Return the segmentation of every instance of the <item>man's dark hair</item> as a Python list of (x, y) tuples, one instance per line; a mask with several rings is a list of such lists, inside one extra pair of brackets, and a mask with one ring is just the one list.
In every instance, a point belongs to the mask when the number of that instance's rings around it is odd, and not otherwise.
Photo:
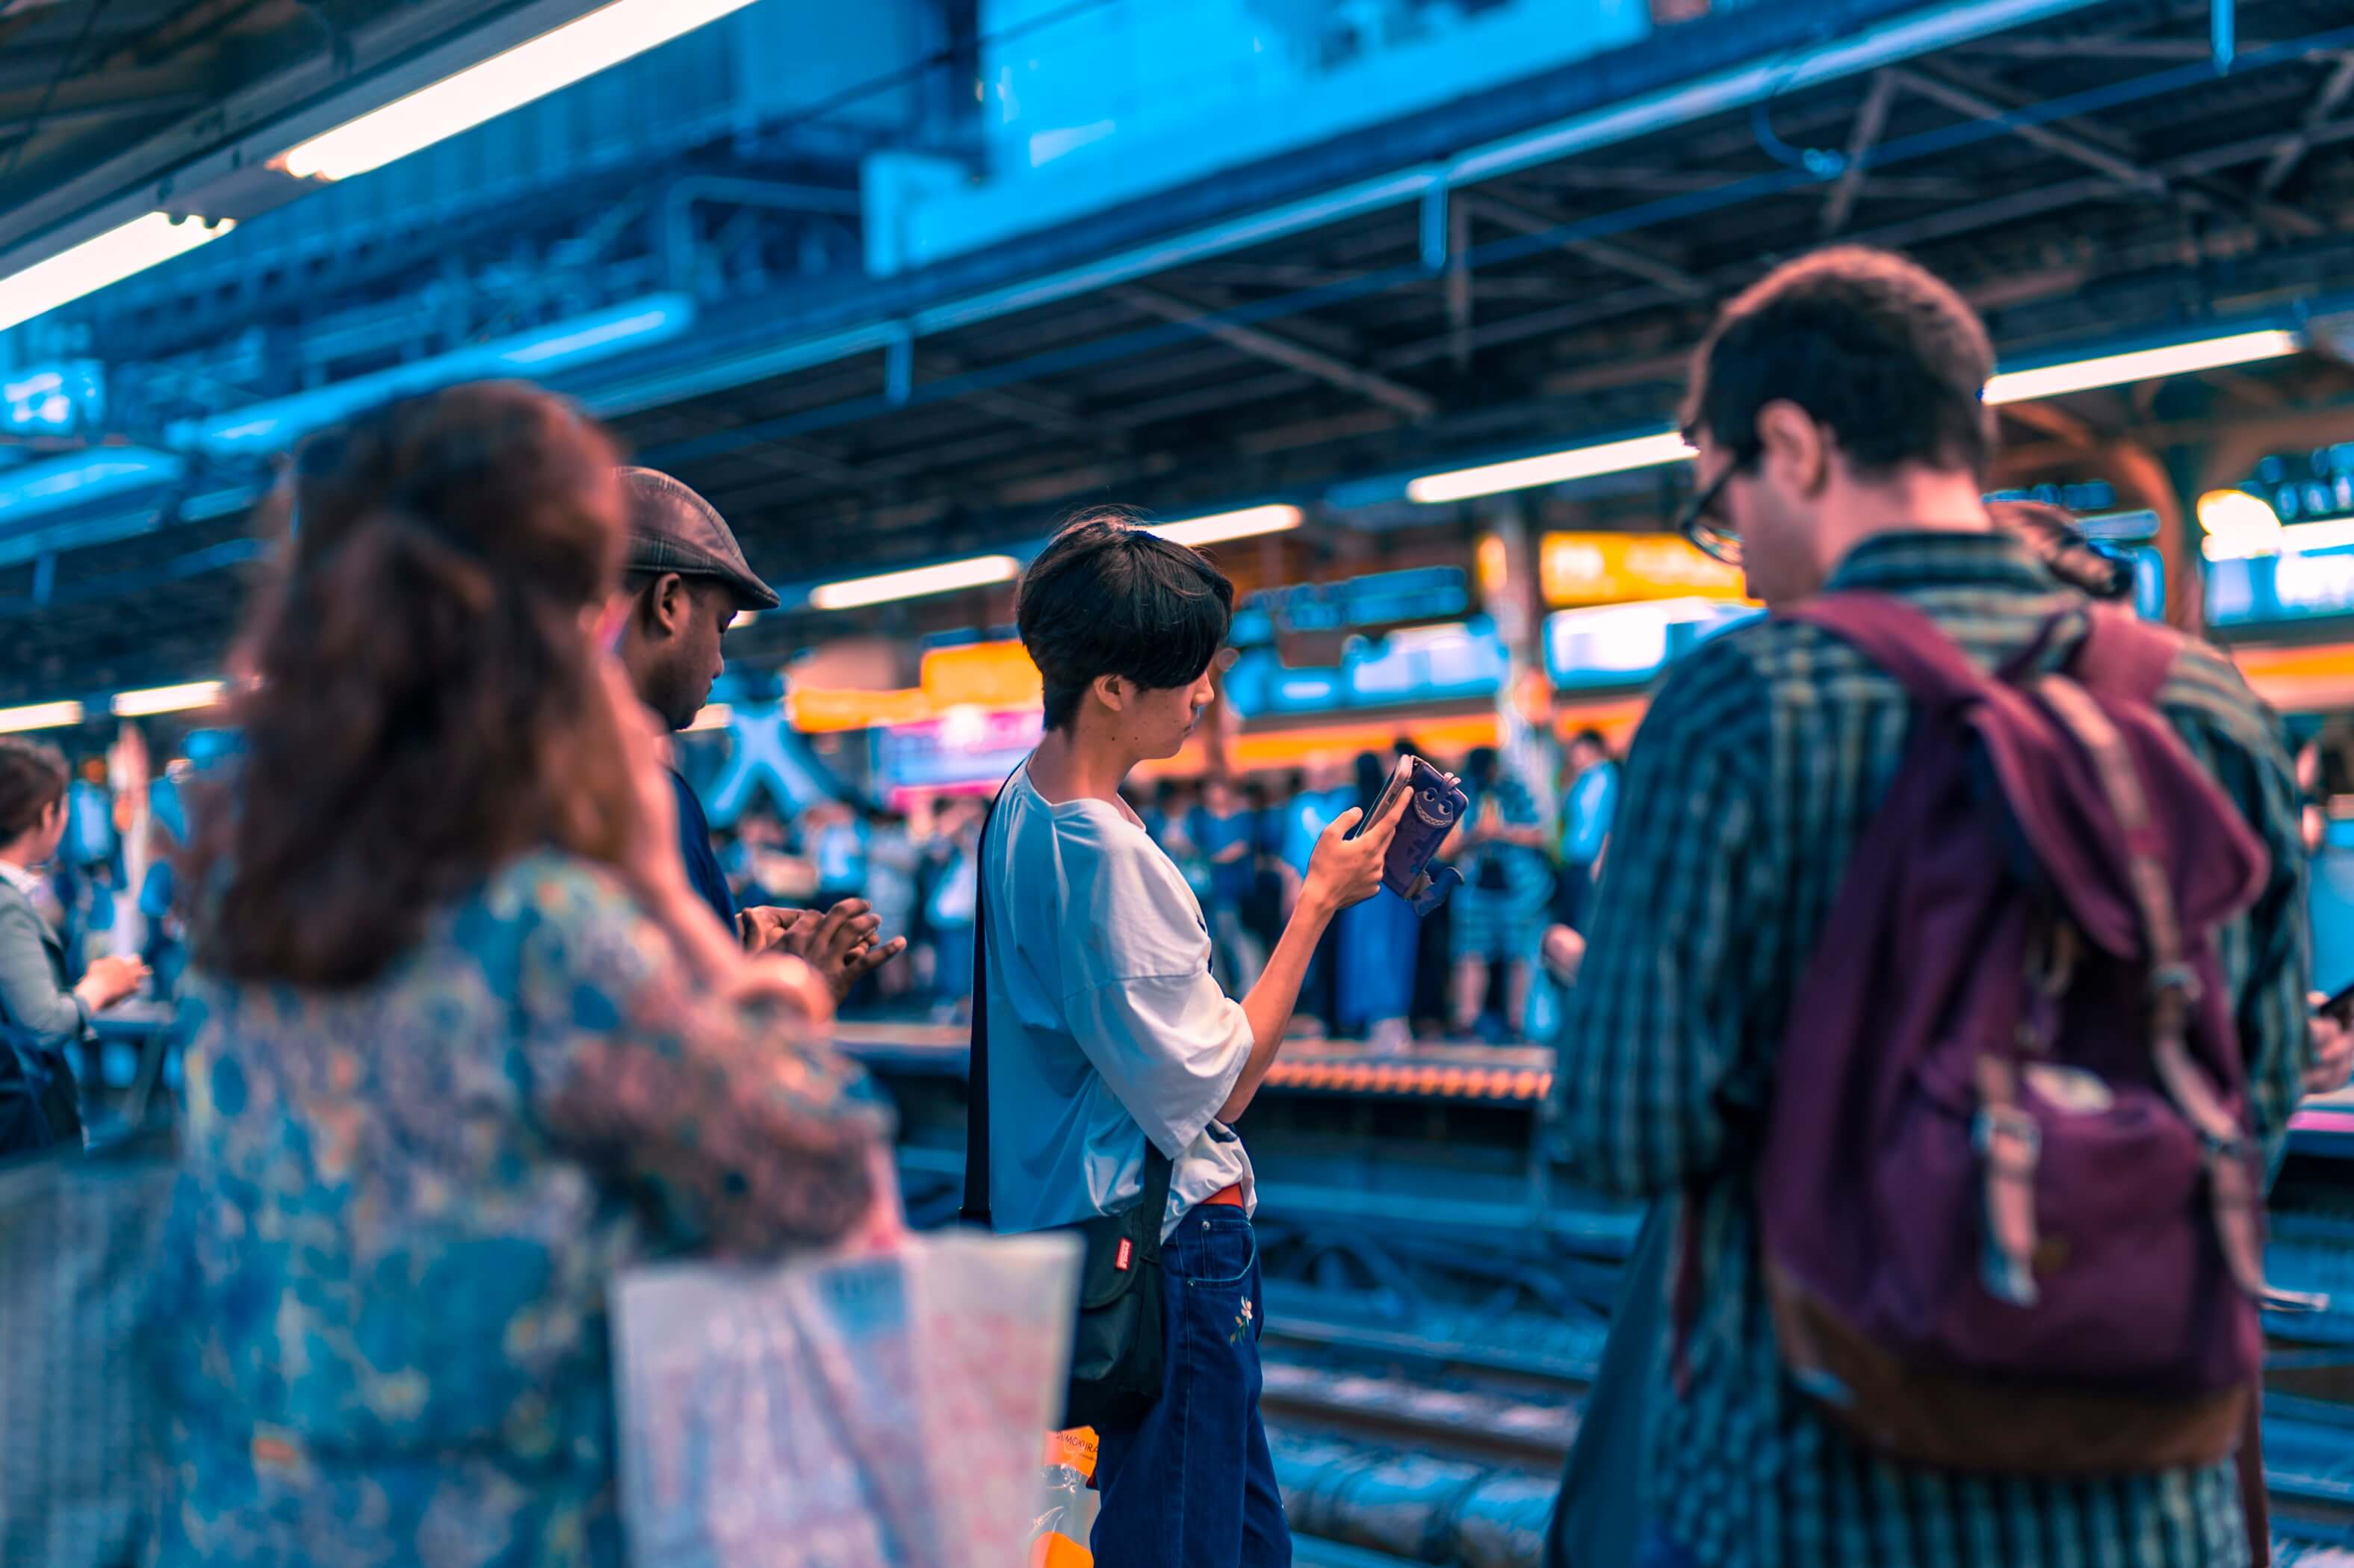
[(1598, 729), (1589, 726), (1582, 728), (1573, 735), (1569, 743), (1571, 747), (1586, 746), (1606, 757), (1610, 748), (1605, 736)]
[(1102, 508), (1084, 513), (1064, 526), (1023, 575), (1017, 594), (1017, 622), (1020, 639), (1043, 674), (1045, 726), (1057, 729), (1070, 725), (1086, 689), (1098, 677), (1114, 674), (1152, 690), (1193, 683), (1206, 670), (1229, 630), (1234, 595), (1231, 583), (1197, 552), (1141, 530), (1129, 512)]
[(1851, 245), (1821, 250), (1778, 267), (1727, 304), (1695, 354), (1682, 423), (1688, 434), (1702, 431), (1744, 463), (1756, 455), (1756, 415), (1768, 403), (1787, 399), (1832, 431), (1846, 460), (1861, 474), (1877, 477), (1908, 461), (1984, 475), (1993, 453), (1993, 421), (1980, 397), (1994, 366), (1990, 341), (1978, 316), (1950, 287), (1916, 264), (1893, 253)]

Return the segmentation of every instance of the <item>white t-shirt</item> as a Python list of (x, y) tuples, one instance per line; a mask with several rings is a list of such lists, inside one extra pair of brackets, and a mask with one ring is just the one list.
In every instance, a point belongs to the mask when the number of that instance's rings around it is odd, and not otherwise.
[(1237, 1136), (1214, 1118), (1235, 1085), (1254, 1043), (1248, 1019), (1209, 974), (1210, 943), (1198, 902), (1177, 868), (1124, 807), (1087, 798), (1053, 805), (1030, 784), (1026, 765), (1009, 780), (998, 801), (982, 853), (987, 927), (983, 997), (988, 1026), (991, 1218), (998, 1232), (1026, 1232), (1122, 1211), (1140, 1199), (1147, 1134), (1173, 1163), (1163, 1237), (1188, 1209), (1228, 1185), (1238, 1185), (1246, 1209), (1256, 1208), (1252, 1169)]

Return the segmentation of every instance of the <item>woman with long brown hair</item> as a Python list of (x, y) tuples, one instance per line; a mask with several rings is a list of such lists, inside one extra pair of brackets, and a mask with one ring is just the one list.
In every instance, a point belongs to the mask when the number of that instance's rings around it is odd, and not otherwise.
[(693, 1247), (762, 1253), (834, 1238), (891, 1203), (880, 1111), (855, 1093), (855, 1072), (815, 1042), (830, 1001), (797, 959), (746, 959), (692, 893), (676, 852), (658, 735), (597, 641), (599, 613), (617, 579), (624, 505), (607, 439), (563, 402), (519, 385), (478, 384), (391, 406), (306, 449), (294, 487), (293, 537), (240, 645), (242, 758), (199, 824), (187, 871), (194, 940), (184, 1174), (169, 1232), (170, 1429), (161, 1563), (471, 1565), (619, 1563), (606, 1287), (630, 1263)]

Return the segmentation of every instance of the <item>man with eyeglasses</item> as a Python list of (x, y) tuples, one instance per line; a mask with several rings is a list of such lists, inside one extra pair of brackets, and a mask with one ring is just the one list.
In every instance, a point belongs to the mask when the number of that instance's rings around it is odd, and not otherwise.
[[(1690, 1292), (1677, 1289), (1675, 1378), (1654, 1332), (1643, 1350), (1649, 1474), (1641, 1488), (1646, 1568), (2006, 1568), (2020, 1562), (2130, 1563), (2148, 1568), (2233, 1568), (2250, 1551), (2232, 1462), (2093, 1478), (1965, 1476), (1895, 1460), (1849, 1438), (1793, 1390), (1781, 1366), (1759, 1266), (1756, 1134), (1773, 1094), (1781, 1029), (1852, 850), (1895, 773), (1910, 728), (1904, 690), (1850, 646), (1805, 624), (1769, 616), (1712, 639), (1677, 665), (1654, 700), (1626, 765), (1609, 858), (1557, 1047), (1564, 1151), (1577, 1178), (1604, 1191), (1658, 1199), (1681, 1192)], [(1995, 433), (1980, 394), (1994, 360), (1984, 325), (1951, 289), (1906, 260), (1841, 247), (1781, 266), (1727, 306), (1695, 355), (1684, 421), (1701, 485), (1681, 524), (1697, 546), (1743, 570), (1750, 595), (1776, 607), (1829, 589), (1873, 589), (1908, 600), (1988, 669), (2036, 648), (2046, 622), (2084, 604), (1981, 500)], [(2221, 940), (2258, 1131), (2276, 1150), (2309, 1051), (2297, 789), (2274, 723), (2220, 653), (2193, 641), (2179, 655), (2158, 705), (2270, 851), (2264, 893)], [(1564, 1498), (1563, 1510), (1628, 1507), (1620, 1495)], [(1666, 1233), (1654, 1232), (1652, 1279), (1665, 1273)]]

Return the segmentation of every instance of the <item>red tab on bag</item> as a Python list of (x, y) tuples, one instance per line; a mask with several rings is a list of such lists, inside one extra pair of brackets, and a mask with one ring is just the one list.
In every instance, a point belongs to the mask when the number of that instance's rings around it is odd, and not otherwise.
[(1124, 1272), (1129, 1270), (1132, 1252), (1132, 1242), (1128, 1238), (1123, 1237), (1119, 1242), (1115, 1260), (1115, 1270)]

